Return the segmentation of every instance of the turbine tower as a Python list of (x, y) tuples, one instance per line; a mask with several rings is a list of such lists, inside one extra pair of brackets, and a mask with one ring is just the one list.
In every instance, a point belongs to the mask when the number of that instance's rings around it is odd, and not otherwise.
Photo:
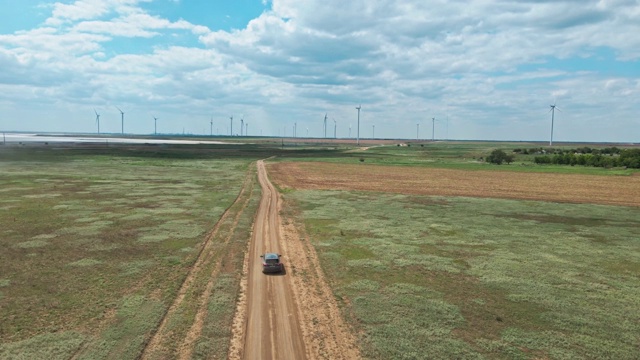
[(327, 113), (325, 113), (324, 120), (324, 138), (328, 137), (327, 136)]
[(372, 127), (372, 139), (376, 138), (375, 137), (375, 124), (373, 124)]
[(244, 122), (243, 118), (241, 118), (241, 129), (240, 136), (243, 136)]
[(450, 108), (448, 103), (446, 106), (446, 126), (445, 141), (448, 141), (449, 139), (449, 116)]
[(361, 105), (355, 108), (358, 110), (357, 127), (357, 145), (359, 145), (359, 135), (360, 115)]
[(334, 123), (334, 139), (337, 139), (337, 123), (335, 119), (333, 119)]
[(154, 135), (158, 134), (157, 133), (157, 122), (158, 118), (154, 116), (153, 115), (154, 123)]
[(434, 116), (432, 119), (432, 141), (435, 141), (435, 122), (436, 120)]
[(231, 116), (230, 119), (230, 136), (233, 136), (233, 116)]
[(249, 124), (247, 123), (245, 123), (245, 136), (248, 136), (248, 128)]
[(560, 111), (561, 111), (558, 107), (557, 109), (555, 102), (554, 103), (554, 104), (549, 106), (552, 108), (548, 111), (552, 113), (551, 124), (551, 134), (550, 139), (549, 146), (552, 146), (553, 142), (553, 138), (554, 122), (554, 117), (555, 111), (556, 109)]
[(213, 133), (213, 116), (211, 116), (210, 125), (210, 134), (212, 137)]
[(95, 115), (96, 113), (96, 117), (97, 131), (99, 135), (100, 133), (100, 114), (96, 112), (98, 111), (95, 109), (94, 108)]
[(121, 131), (123, 135), (124, 133), (124, 113), (121, 109), (116, 106), (116, 108), (120, 111), (121, 115)]

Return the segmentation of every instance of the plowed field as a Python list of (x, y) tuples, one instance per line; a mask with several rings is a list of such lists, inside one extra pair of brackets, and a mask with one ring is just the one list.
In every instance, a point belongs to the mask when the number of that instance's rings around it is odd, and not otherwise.
[(425, 195), (478, 197), (533, 200), (575, 203), (586, 203), (631, 206), (640, 206), (640, 176), (605, 176), (545, 173), (527, 173), (503, 171), (472, 171), (444, 169), (386, 166), (339, 164), (312, 162), (282, 162), (269, 164), (269, 172), (272, 180), (281, 187), (304, 189), (359, 190)]

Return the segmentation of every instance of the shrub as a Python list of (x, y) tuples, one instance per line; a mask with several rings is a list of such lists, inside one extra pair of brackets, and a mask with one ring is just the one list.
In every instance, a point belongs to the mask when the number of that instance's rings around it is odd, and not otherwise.
[(512, 155), (507, 155), (503, 150), (497, 149), (492, 151), (490, 155), (486, 158), (489, 163), (500, 165), (505, 162), (509, 164), (514, 161), (514, 156)]

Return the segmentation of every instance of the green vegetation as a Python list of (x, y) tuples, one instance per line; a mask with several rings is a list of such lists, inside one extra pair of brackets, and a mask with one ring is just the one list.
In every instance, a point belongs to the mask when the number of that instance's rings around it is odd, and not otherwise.
[(487, 162), (488, 162), (492, 164), (500, 165), (504, 163), (510, 164), (514, 161), (514, 157), (515, 156), (506, 154), (504, 151), (499, 149), (494, 149), (491, 153), (487, 158)]
[[(633, 169), (586, 167), (535, 163), (536, 156), (566, 156), (569, 147), (544, 148), (534, 144), (458, 143), (412, 143), (407, 146), (383, 146), (362, 150), (347, 146), (284, 144), (192, 146), (152, 146), (3, 147), (0, 151), (0, 309), (0, 359), (136, 358), (154, 333), (200, 253), (204, 239), (227, 208), (229, 213), (212, 242), (211, 261), (194, 279), (193, 287), (166, 326), (166, 340), (178, 344), (191, 329), (196, 314), (206, 315), (193, 349), (193, 358), (226, 357), (243, 256), (259, 197), (255, 179), (246, 182), (253, 160), (275, 156), (279, 159), (480, 170), (620, 175), (633, 174)], [(432, 197), (353, 192), (287, 191), (285, 211), (298, 214), (319, 254), (321, 262), (346, 317), (359, 332), (364, 356), (373, 359), (450, 358), (635, 358), (639, 347), (640, 319), (638, 315), (640, 214), (638, 208), (482, 199)], [(489, 158), (496, 149), (514, 157), (512, 165), (494, 166)], [(621, 159), (624, 152), (601, 149), (587, 154)], [(152, 358), (176, 358), (175, 347), (148, 354)], [(244, 180), (248, 190), (232, 207)], [(209, 299), (199, 296), (212, 289)]]
[(335, 191), (292, 191), (285, 195), (290, 212), (297, 213), (319, 254), (322, 266), (347, 318), (360, 334), (363, 354), (368, 359), (464, 358), (524, 359), (547, 358), (606, 358), (629, 359), (637, 357), (640, 328), (637, 300), (640, 296), (640, 254), (637, 250), (640, 233), (640, 210), (636, 208), (468, 198), (450, 198)]
[[(592, 175), (629, 175), (638, 171), (630, 166), (628, 168), (611, 166), (606, 168), (600, 167), (572, 166), (552, 163), (536, 162), (536, 157), (547, 154), (570, 151), (570, 147), (542, 147), (538, 144), (530, 143), (520, 143), (462, 142), (444, 142), (430, 143), (409, 142), (393, 145), (376, 146), (363, 150), (345, 146), (338, 146), (322, 149), (318, 147), (306, 148), (302, 146), (295, 148), (286, 148), (281, 153), (278, 149), (277, 157), (274, 161), (282, 160), (291, 161), (312, 161), (335, 162), (357, 164), (361, 163), (373, 165), (411, 166), (468, 170), (566, 173)], [(501, 159), (503, 165), (508, 164), (510, 166), (496, 166), (492, 161), (491, 153), (497, 150), (503, 153), (496, 159)], [(603, 146), (599, 148), (591, 147), (592, 151), (607, 153), (609, 148)]]
[(577, 165), (609, 168), (614, 167), (620, 167), (640, 169), (640, 149), (635, 148), (631, 149), (605, 148), (601, 150), (584, 147), (585, 148), (574, 149), (566, 151), (559, 151), (553, 152), (553, 156), (546, 155), (540, 156), (536, 156), (534, 160), (535, 164), (550, 164), (569, 165), (573, 166)]
[[(131, 148), (125, 146), (105, 149), (75, 148), (4, 148), (0, 153), (0, 282), (0, 359), (50, 358), (55, 359), (131, 359), (136, 358), (157, 327), (198, 255), (206, 234), (237, 197), (251, 163), (262, 154), (248, 151), (177, 148)], [(240, 272), (249, 229), (235, 234), (223, 231), (231, 225), (222, 225), (216, 256), (229, 262), (214, 285), (217, 293), (206, 301), (214, 311), (209, 312), (199, 341), (215, 344), (199, 352), (206, 355), (226, 353)], [(252, 186), (240, 208), (231, 209), (231, 219), (248, 229), (259, 197)], [(199, 287), (211, 280), (209, 271), (205, 277), (196, 279)]]

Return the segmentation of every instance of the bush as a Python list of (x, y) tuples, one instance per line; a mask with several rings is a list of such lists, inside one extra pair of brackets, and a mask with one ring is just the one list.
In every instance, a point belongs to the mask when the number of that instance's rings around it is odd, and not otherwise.
[(508, 164), (512, 163), (514, 160), (514, 156), (512, 155), (508, 155), (502, 150), (498, 149), (491, 151), (491, 154), (487, 157), (487, 161), (490, 163), (500, 165), (505, 162)]
[(534, 163), (539, 164), (551, 164), (551, 159), (549, 156), (545, 155), (546, 156), (536, 156), (534, 159)]

